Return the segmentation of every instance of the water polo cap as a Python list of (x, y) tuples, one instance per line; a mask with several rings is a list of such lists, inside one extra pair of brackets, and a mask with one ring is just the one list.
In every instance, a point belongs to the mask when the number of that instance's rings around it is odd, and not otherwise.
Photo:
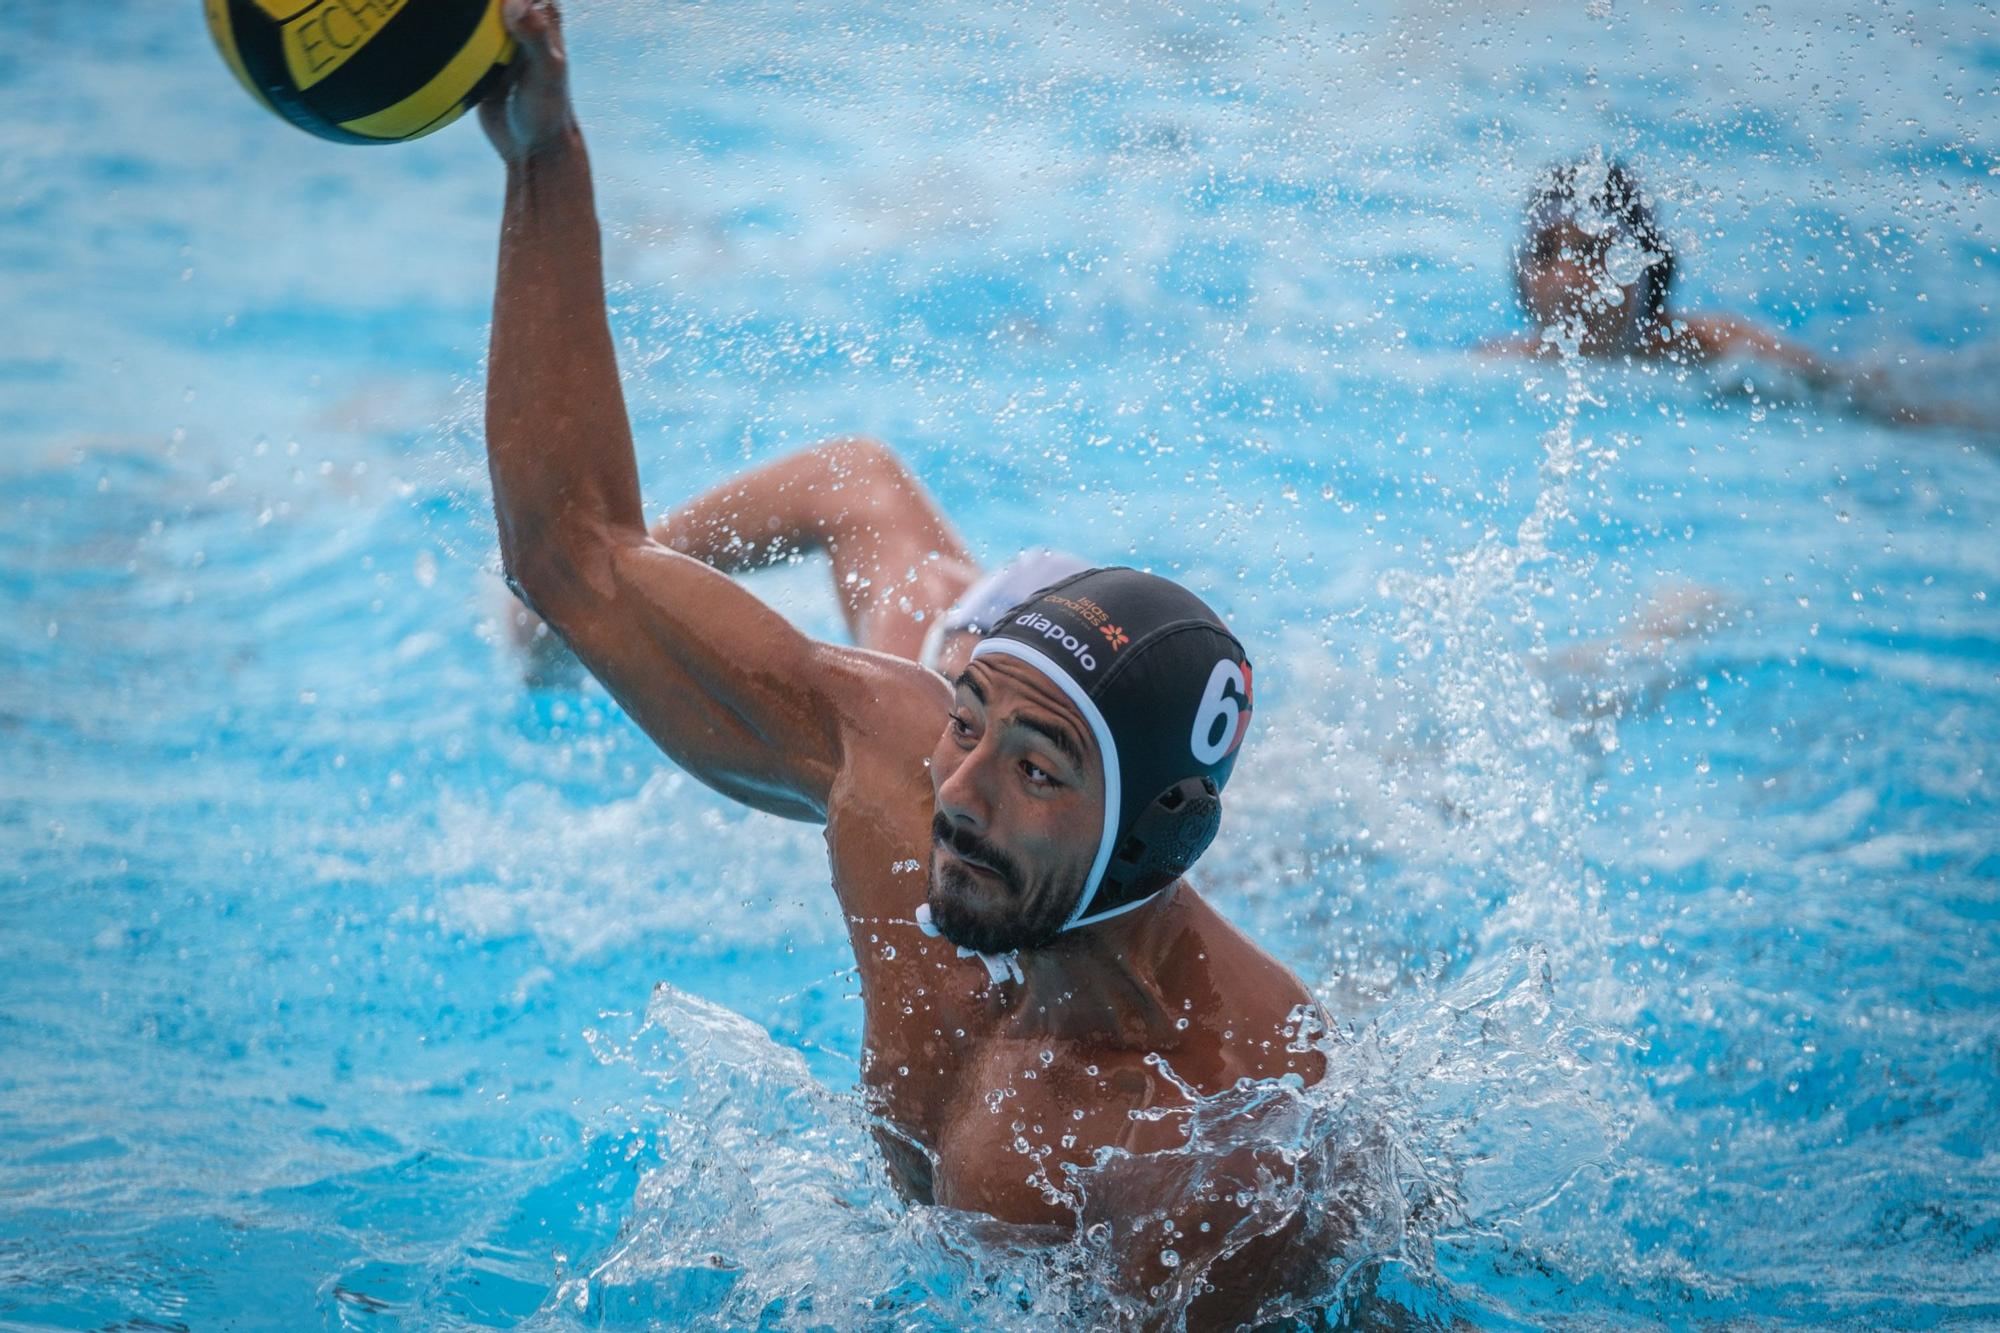
[(1252, 672), (1241, 645), (1203, 600), (1169, 580), (1126, 567), (1086, 570), (1045, 588), (1007, 612), (974, 649), (973, 661), (1006, 655), (1033, 667), (1064, 692), (1088, 722), (1104, 762), (1104, 824), (1096, 858), (1065, 930), (1101, 921), (1136, 907), (1177, 880), (1210, 844), (1220, 824), (1221, 796), (1252, 711)]
[(1640, 288), (1639, 305), (1647, 314), (1657, 314), (1664, 304), (1677, 266), (1672, 250), (1634, 173), (1621, 161), (1596, 152), (1550, 168), (1531, 196), (1524, 217), (1523, 247), (1516, 255), (1517, 270), (1525, 255), (1526, 244), (1553, 227), (1571, 223), (1589, 235), (1602, 237), (1608, 244), (1633, 250), (1642, 266), (1633, 278), (1615, 274), (1619, 283), (1636, 280)]

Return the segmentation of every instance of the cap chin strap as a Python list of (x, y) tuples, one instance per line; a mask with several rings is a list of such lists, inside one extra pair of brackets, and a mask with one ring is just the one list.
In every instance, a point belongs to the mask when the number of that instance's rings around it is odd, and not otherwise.
[[(990, 985), (1009, 980), (1019, 983), (1025, 981), (1017, 951), (996, 955), (982, 952), (962, 946), (956, 946), (959, 958), (976, 957), (987, 969)], [(914, 914), (915, 923), (925, 936), (935, 938), (942, 937), (942, 933), (933, 920), (929, 903), (919, 903)]]
[(1155, 895), (1087, 916), (1082, 915), (1102, 883), (1116, 843), (1121, 802), (1121, 770), (1116, 742), (1099, 708), (1070, 674), (1048, 656), (1033, 646), (1009, 638), (983, 638), (972, 654), (973, 660), (994, 655), (1005, 655), (1024, 662), (1057, 686), (1085, 718), (1097, 743), (1102, 761), (1105, 793), (1103, 825), (1098, 852), (1072, 914), (1061, 929), (1066, 931), (1114, 917), (1141, 905)]
[(1136, 909), (1150, 902), (1172, 884), (1171, 880), (1169, 885), (1126, 903), (1093, 914), (1087, 917), (1076, 917), (1064, 926), (1065, 931), (1075, 929), (1114, 918)]

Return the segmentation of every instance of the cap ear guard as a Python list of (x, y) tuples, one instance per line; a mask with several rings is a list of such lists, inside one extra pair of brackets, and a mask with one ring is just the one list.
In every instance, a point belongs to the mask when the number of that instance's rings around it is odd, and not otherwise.
[(1119, 900), (1135, 902), (1160, 891), (1182, 876), (1214, 839), (1219, 829), (1222, 807), (1219, 788), (1211, 777), (1196, 775), (1170, 785), (1143, 809), (1115, 850), (1103, 880)]

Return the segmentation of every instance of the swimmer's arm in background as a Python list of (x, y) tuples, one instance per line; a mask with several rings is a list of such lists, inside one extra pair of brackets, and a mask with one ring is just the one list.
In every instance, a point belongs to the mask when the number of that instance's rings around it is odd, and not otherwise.
[(980, 574), (958, 533), (922, 484), (890, 448), (869, 438), (842, 438), (791, 454), (725, 483), (672, 512), (651, 530), (656, 541), (730, 574), (764, 567), (800, 555), (825, 551), (831, 561), (834, 585), (852, 641), (862, 646), (915, 660), (928, 625), (951, 605)]
[(644, 521), (631, 436), (604, 301), (600, 241), (587, 156), (569, 104), (560, 31), (552, 5), (509, 2), (505, 17), (521, 48), (503, 98), (481, 105), (482, 122), (508, 166), (487, 398), (487, 443), (504, 561), (511, 581), (657, 743), (689, 772), (728, 795), (765, 811), (808, 820), (823, 819), (844, 753), (870, 700), (910, 695), (909, 682), (876, 679), (897, 670), (936, 680), (915, 668), (810, 640), (725, 575), (653, 541)]
[(1892, 426), (1955, 426), (1990, 439), (2000, 435), (2000, 422), (1962, 402), (1935, 400), (1916, 402), (1880, 372), (1832, 362), (1732, 314), (1693, 314), (1686, 319), (1689, 333), (1707, 358), (1738, 353), (1798, 374), (1808, 387), (1853, 413)]
[(1487, 339), (1476, 344), (1473, 349), (1475, 355), (1490, 358), (1536, 358), (1549, 356), (1552, 347), (1538, 335), (1517, 334)]
[(1814, 392), (1863, 417), (1891, 425), (1993, 427), (1959, 405), (1946, 402), (1917, 404), (1898, 393), (1877, 373), (1834, 363), (1799, 345), (1739, 317), (1725, 314), (1696, 313), (1683, 317), (1684, 334), (1702, 359), (1710, 360), (1733, 355), (1753, 359), (1795, 375)]
[(1677, 317), (1682, 327), (1679, 336), (1687, 341), (1704, 361), (1735, 355), (1755, 359), (1796, 374), (1816, 390), (1837, 386), (1843, 378), (1839, 371), (1810, 350), (1737, 316), (1725, 314), (1693, 313)]

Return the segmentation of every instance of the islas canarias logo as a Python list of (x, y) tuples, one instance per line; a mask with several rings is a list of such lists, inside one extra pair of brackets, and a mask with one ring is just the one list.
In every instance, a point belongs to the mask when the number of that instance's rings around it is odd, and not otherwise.
[(1106, 624), (1099, 627), (1101, 634), (1108, 640), (1113, 651), (1120, 649), (1130, 642), (1129, 636), (1118, 626), (1114, 624)]

